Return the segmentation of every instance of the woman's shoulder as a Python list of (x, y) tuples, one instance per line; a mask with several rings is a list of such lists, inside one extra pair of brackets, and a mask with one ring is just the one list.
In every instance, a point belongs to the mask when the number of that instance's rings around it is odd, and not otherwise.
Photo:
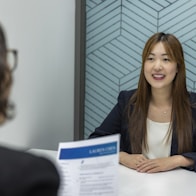
[[(44, 192), (49, 196), (53, 195), (57, 195), (58, 190), (60, 182), (60, 177), (56, 167), (52, 162), (43, 157), (36, 156), (32, 154), (22, 151), (0, 146), (0, 157), (1, 155), (0, 164), (1, 165), (0, 170), (1, 175), (0, 178), (0, 184), (4, 184), (6, 186), (0, 187), (0, 192), (6, 192), (5, 196), (6, 195), (30, 195), (30, 193), (35, 192), (35, 195), (45, 195)], [(11, 189), (3, 188), (9, 186)]]
[(192, 104), (196, 103), (196, 92), (189, 92), (190, 97), (190, 101)]
[(121, 100), (129, 100), (136, 91), (136, 89), (132, 89), (134, 90), (126, 90), (120, 91), (118, 99)]
[(13, 165), (17, 165), (19, 167), (16, 169), (21, 170), (23, 170), (24, 167), (31, 169), (37, 168), (36, 169), (36, 170), (43, 171), (47, 170), (55, 172), (56, 168), (53, 163), (49, 160), (43, 157), (34, 155), (30, 153), (20, 150), (16, 150), (14, 149), (1, 146), (0, 147), (0, 156), (4, 158), (0, 159), (0, 164), (3, 165), (8, 168), (8, 167), (12, 168)]

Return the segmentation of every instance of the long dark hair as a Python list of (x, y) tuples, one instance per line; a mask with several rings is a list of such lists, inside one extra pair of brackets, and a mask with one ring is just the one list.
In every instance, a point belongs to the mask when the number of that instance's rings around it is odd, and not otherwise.
[(144, 64), (152, 49), (158, 42), (162, 42), (169, 57), (176, 62), (178, 67), (178, 71), (175, 78), (173, 82), (172, 97), (172, 108), (171, 123), (170, 128), (174, 130), (173, 134), (176, 134), (177, 138), (178, 146), (178, 153), (189, 152), (192, 148), (192, 119), (191, 106), (188, 92), (186, 86), (186, 78), (184, 56), (182, 47), (179, 41), (174, 35), (170, 34), (165, 34), (161, 32), (155, 34), (149, 38), (144, 48), (142, 56), (142, 66), (138, 85), (138, 89), (129, 101), (129, 106), (132, 106), (133, 110), (134, 111), (130, 112), (130, 107), (128, 107), (128, 116), (130, 137), (131, 147), (132, 153), (142, 153), (142, 144), (146, 148), (148, 147), (147, 142), (147, 133), (146, 122), (148, 111), (149, 104), (151, 97), (151, 87), (145, 78), (144, 73)]
[(8, 99), (9, 97), (9, 93), (12, 82), (12, 76), (10, 68), (7, 62), (7, 48), (5, 35), (3, 29), (1, 25), (0, 28), (0, 111), (1, 121), (7, 119), (5, 118), (9, 118), (8, 111), (9, 103)]

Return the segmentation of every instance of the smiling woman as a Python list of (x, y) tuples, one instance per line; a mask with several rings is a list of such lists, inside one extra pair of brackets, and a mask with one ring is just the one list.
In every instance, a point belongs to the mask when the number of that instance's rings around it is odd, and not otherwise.
[(172, 87), (172, 82), (174, 79), (176, 75), (177, 71), (177, 62), (169, 56), (165, 50), (164, 44), (160, 42), (155, 45), (147, 58), (145, 62), (144, 69), (144, 74), (146, 79), (151, 86), (152, 89), (150, 90), (157, 89), (170, 88), (169, 91), (169, 93)]
[(186, 80), (184, 56), (181, 44), (174, 35), (161, 32), (151, 36), (145, 45), (142, 56), (142, 64), (138, 86), (138, 88), (133, 90), (120, 92), (117, 103), (102, 123), (88, 138), (98, 137), (117, 133), (121, 133), (120, 154), (120, 163), (128, 167), (136, 170), (140, 172), (146, 172), (151, 173), (171, 170), (180, 167), (196, 171), (196, 129), (195, 125), (196, 113), (196, 93), (188, 93), (186, 86)]

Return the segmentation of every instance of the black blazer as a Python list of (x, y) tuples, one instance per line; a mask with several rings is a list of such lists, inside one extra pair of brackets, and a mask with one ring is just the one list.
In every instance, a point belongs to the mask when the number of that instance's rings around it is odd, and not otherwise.
[(28, 153), (10, 149), (4, 147), (0, 147), (0, 196), (57, 196), (60, 180), (58, 172), (55, 166), (48, 160)]
[[(129, 153), (131, 153), (130, 143), (128, 129), (128, 125), (126, 119), (124, 115), (125, 108), (127, 105), (128, 101), (135, 91), (136, 90), (132, 90), (130, 91), (121, 91), (118, 97), (118, 101), (117, 103), (108, 115), (104, 120), (100, 126), (96, 128), (94, 132), (89, 136), (89, 138), (93, 138), (101, 136), (103, 136), (120, 133), (121, 136), (120, 141), (120, 150)], [(192, 132), (193, 143), (193, 147), (192, 152), (188, 152), (183, 154), (183, 156), (194, 159), (194, 168), (188, 168), (188, 169), (196, 171), (196, 129), (194, 125)], [(178, 147), (177, 143), (177, 139), (175, 135), (173, 134), (172, 138), (171, 151), (171, 155), (179, 154), (177, 152)], [(196, 103), (196, 93), (190, 93), (190, 102), (192, 103)], [(196, 122), (196, 108), (192, 108), (192, 117)]]

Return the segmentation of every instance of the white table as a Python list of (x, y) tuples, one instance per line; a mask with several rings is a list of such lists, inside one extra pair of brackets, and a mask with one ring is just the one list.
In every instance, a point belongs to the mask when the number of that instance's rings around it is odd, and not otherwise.
[[(119, 164), (119, 196), (196, 196), (196, 173), (188, 171), (183, 169), (179, 169), (166, 172), (150, 174), (144, 173), (140, 173), (134, 170), (125, 167)], [(32, 149), (28, 152), (38, 155), (44, 156), (49, 159), (56, 163), (57, 151), (46, 150), (36, 149)]]
[(118, 195), (126, 196), (130, 195), (137, 196), (195, 196), (196, 194), (196, 173), (194, 172), (187, 171), (183, 169), (179, 169), (166, 172), (150, 174), (144, 173), (140, 173), (134, 170), (127, 168), (123, 166), (120, 166), (119, 171), (120, 186), (119, 191), (120, 189), (120, 194)]

